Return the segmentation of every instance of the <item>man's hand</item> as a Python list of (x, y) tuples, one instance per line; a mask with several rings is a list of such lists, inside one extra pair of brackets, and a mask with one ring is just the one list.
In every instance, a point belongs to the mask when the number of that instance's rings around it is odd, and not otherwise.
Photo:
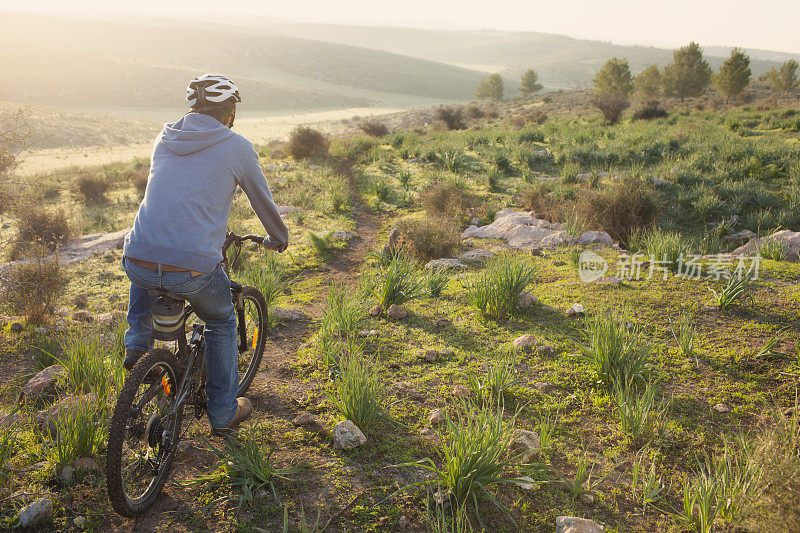
[(276, 251), (280, 253), (284, 252), (288, 247), (288, 242), (280, 242), (273, 239), (269, 237), (263, 240), (263, 246), (268, 250)]

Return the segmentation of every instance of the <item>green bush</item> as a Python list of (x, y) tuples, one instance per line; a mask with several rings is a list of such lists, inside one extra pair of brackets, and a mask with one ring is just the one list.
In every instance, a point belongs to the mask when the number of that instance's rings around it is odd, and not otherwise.
[(626, 316), (618, 317), (608, 313), (599, 313), (588, 321), (584, 344), (581, 349), (585, 360), (589, 363), (594, 379), (610, 392), (617, 385), (627, 386), (644, 380), (648, 367), (651, 349), (642, 343), (640, 329), (632, 324)]
[(491, 318), (500, 319), (515, 313), (517, 308), (517, 301), (522, 292), (534, 281), (535, 271), (533, 265), (524, 257), (512, 254), (505, 254), (493, 260), (473, 279), (464, 281), (464, 287), (469, 305), (478, 311), (481, 319)]
[(330, 396), (334, 407), (344, 420), (350, 420), (363, 431), (367, 431), (376, 421), (384, 416), (385, 388), (378, 380), (378, 375), (374, 366), (368, 363), (362, 356), (352, 354), (341, 359), (339, 380), (335, 382)]
[(421, 298), (426, 294), (426, 280), (415, 263), (401, 250), (392, 256), (388, 264), (381, 267), (380, 276), (372, 292), (377, 298), (381, 306), (385, 309), (394, 304), (401, 305), (411, 300)]

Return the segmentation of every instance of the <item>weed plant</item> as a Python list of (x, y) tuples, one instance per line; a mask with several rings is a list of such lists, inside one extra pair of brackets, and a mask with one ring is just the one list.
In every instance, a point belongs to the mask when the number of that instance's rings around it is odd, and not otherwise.
[(512, 388), (523, 377), (517, 372), (518, 353), (514, 350), (494, 356), (492, 360), (488, 362), (486, 374), (479, 379), (470, 376), (469, 383), (473, 398), (483, 403), (497, 405), (503, 403), (506, 396), (510, 393)]
[(661, 433), (666, 421), (667, 403), (656, 398), (656, 385), (651, 382), (646, 383), (643, 390), (639, 391), (635, 384), (617, 382), (614, 389), (614, 397), (618, 412), (621, 429), (637, 443), (648, 441), (657, 433)]
[(651, 349), (641, 343), (641, 329), (631, 323), (626, 316), (619, 317), (606, 313), (599, 313), (588, 321), (585, 337), (585, 344), (582, 349), (584, 359), (589, 363), (594, 378), (607, 390), (612, 391), (617, 384), (631, 384), (635, 382), (643, 382), (647, 372)]
[(104, 401), (96, 402), (85, 400), (79, 400), (73, 405), (63, 408), (55, 418), (55, 436), (51, 443), (46, 444), (46, 457), (59, 469), (72, 463), (77, 459), (83, 457), (99, 457), (107, 438), (106, 410)]
[(334, 407), (344, 420), (350, 420), (365, 432), (377, 421), (384, 416), (385, 403), (384, 386), (379, 382), (376, 368), (360, 355), (352, 354), (341, 358), (340, 363), (341, 370), (339, 380), (334, 383), (330, 396)]
[(415, 264), (402, 250), (393, 255), (387, 266), (381, 269), (380, 277), (373, 291), (381, 306), (385, 309), (394, 304), (400, 305), (415, 299), (424, 297), (428, 291), (426, 278)]
[(427, 275), (428, 294), (433, 298), (439, 298), (442, 294), (449, 280), (449, 271), (445, 268), (432, 268)]
[(517, 307), (516, 303), (519, 297), (533, 281), (535, 276), (535, 270), (528, 260), (521, 256), (510, 254), (504, 254), (490, 262), (488, 266), (473, 279), (465, 281), (463, 285), (467, 295), (467, 300), (470, 306), (477, 310), (482, 321), (489, 317), (500, 319), (515, 314)]
[(718, 291), (707, 285), (708, 290), (712, 293), (712, 299), (720, 311), (724, 311), (735, 305), (741, 304), (748, 300), (752, 302), (752, 296), (750, 293), (751, 277), (745, 275), (743, 276), (734, 276), (730, 277), (724, 286)]

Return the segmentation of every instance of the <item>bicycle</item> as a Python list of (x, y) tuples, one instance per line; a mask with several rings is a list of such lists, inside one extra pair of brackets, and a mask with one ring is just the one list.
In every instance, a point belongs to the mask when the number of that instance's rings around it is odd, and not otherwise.
[[(176, 349), (155, 348), (148, 351), (133, 368), (120, 391), (111, 420), (107, 450), (106, 479), (109, 499), (116, 512), (123, 516), (134, 517), (146, 511), (160, 494), (170, 471), (175, 453), (191, 422), (183, 424), (184, 408), (193, 406), (195, 419), (201, 418), (206, 407), (205, 380), (204, 326), (194, 314), (191, 306), (182, 297), (157, 288), (151, 293), (158, 296), (153, 306), (153, 336), (158, 340), (176, 342)], [(261, 362), (265, 346), (268, 320), (266, 303), (263, 296), (255, 287), (241, 285), (231, 279), (231, 292), (236, 311), (239, 357), (237, 364), (241, 377), (237, 396), (242, 396), (250, 387)], [(255, 235), (239, 236), (232, 232), (227, 234), (223, 247), (223, 266), (230, 276), (230, 264), (236, 264), (243, 244), (249, 241), (277, 249), (277, 244), (267, 238)], [(228, 262), (228, 250), (232, 245), (236, 249), (233, 261)]]

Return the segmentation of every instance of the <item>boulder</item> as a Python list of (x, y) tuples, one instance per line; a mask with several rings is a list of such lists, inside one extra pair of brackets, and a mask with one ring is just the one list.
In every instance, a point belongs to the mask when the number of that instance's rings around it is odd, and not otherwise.
[(22, 509), (19, 514), (19, 526), (22, 528), (32, 528), (53, 517), (54, 510), (52, 500), (48, 497), (43, 497), (36, 500)]
[(556, 231), (545, 237), (540, 241), (540, 246), (545, 247), (554, 247), (571, 244), (575, 241), (575, 237), (569, 234), (565, 231), (561, 230), (562, 231)]
[(462, 262), (458, 259), (452, 258), (443, 258), (429, 261), (425, 266), (427, 270), (444, 268), (447, 269), (464, 269), (468, 266)]
[(654, 177), (651, 179), (652, 183), (655, 187), (660, 188), (667, 186), (671, 183), (670, 182)]
[(425, 351), (422, 355), (423, 359), (428, 363), (434, 363), (437, 361), (438, 357), (438, 353), (436, 350), (430, 349), (429, 350), (425, 350)]
[(373, 317), (377, 317), (381, 315), (383, 313), (383, 309), (381, 305), (378, 304), (369, 309), (369, 315)]
[(277, 206), (278, 210), (278, 213), (283, 216), (284, 215), (289, 215), (301, 212), (302, 210), (301, 208), (294, 206)]
[(556, 526), (555, 533), (605, 533), (605, 528), (592, 520), (576, 517), (560, 516), (556, 518)]
[(434, 325), (438, 327), (442, 327), (447, 326), (452, 324), (452, 321), (446, 318), (439, 318), (435, 321)]
[(387, 317), (391, 320), (399, 320), (403, 319), (408, 315), (407, 311), (403, 308), (395, 304), (389, 306), (386, 312)]
[(455, 355), (455, 351), (453, 349), (449, 348), (443, 348), (438, 351), (438, 355), (442, 357), (451, 357)]
[(580, 317), (584, 315), (585, 311), (582, 305), (578, 303), (574, 303), (571, 307), (567, 309), (566, 314), (571, 317)]
[(781, 230), (763, 238), (755, 239), (736, 249), (731, 254), (735, 256), (744, 255), (757, 255), (759, 249), (764, 242), (774, 240), (781, 242), (786, 252), (786, 259), (795, 262), (800, 258), (800, 232), (796, 232), (788, 230)]
[(345, 420), (337, 423), (334, 427), (333, 431), (334, 447), (343, 450), (349, 450), (366, 444), (366, 438), (362, 431), (351, 421)]
[(90, 312), (86, 310), (78, 310), (73, 313), (72, 319), (77, 322), (82, 322), (86, 323), (94, 321), (94, 316)]
[(54, 396), (59, 378), (65, 376), (66, 372), (63, 366), (57, 364), (48, 367), (41, 371), (28, 381), (22, 388), (22, 401), (28, 404), (34, 404), (39, 401)]
[(59, 475), (59, 479), (62, 484), (65, 485), (69, 484), (72, 480), (74, 476), (74, 470), (72, 466), (67, 465), (63, 467)]
[(523, 334), (515, 339), (512, 343), (513, 347), (518, 350), (525, 351), (531, 350), (536, 343), (538, 339), (532, 334)]
[(758, 238), (756, 233), (748, 229), (744, 229), (744, 230), (725, 236), (724, 239), (729, 241), (738, 242), (746, 242)]
[(435, 426), (445, 422), (445, 417), (441, 409), (435, 409), (430, 412), (429, 419), (429, 423), (431, 426)]
[(485, 260), (493, 258), (496, 254), (494, 251), (482, 249), (478, 249), (476, 250), (472, 250), (465, 252), (459, 257), (460, 261), (465, 262), (481, 262)]
[(497, 214), (494, 222), (488, 225), (480, 227), (473, 225), (462, 232), (462, 238), (482, 238), (503, 239), (507, 241), (510, 246), (518, 248), (538, 248), (544, 238), (562, 229), (560, 225), (550, 223), (544, 220), (538, 219), (531, 213), (523, 212), (517, 212), (511, 209), (506, 209)]
[(540, 450), (540, 442), (538, 434), (533, 431), (521, 429), (515, 429), (509, 451), (512, 457), (519, 457), (520, 462), (525, 463), (530, 463), (534, 457)]
[(77, 459), (72, 463), (72, 467), (76, 470), (87, 472), (92, 472), (99, 471), (100, 467), (97, 461), (90, 457), (82, 457)]
[(113, 328), (116, 323), (120, 322), (124, 322), (126, 319), (126, 313), (120, 310), (114, 310), (109, 312), (100, 314), (94, 316), (93, 320), (97, 323), (102, 327), (110, 329)]
[(318, 417), (310, 413), (305, 412), (299, 414), (292, 420), (292, 424), (313, 433), (320, 433), (324, 431), (324, 426)]
[(398, 242), (400, 238), (400, 234), (399, 230), (395, 227), (393, 227), (388, 235), (387, 242), (384, 246), (382, 252), (385, 257), (389, 258), (393, 256), (397, 248)]
[(608, 233), (601, 231), (587, 231), (582, 233), (578, 240), (579, 244), (590, 244), (604, 246), (611, 246), (614, 244), (612, 239)]

